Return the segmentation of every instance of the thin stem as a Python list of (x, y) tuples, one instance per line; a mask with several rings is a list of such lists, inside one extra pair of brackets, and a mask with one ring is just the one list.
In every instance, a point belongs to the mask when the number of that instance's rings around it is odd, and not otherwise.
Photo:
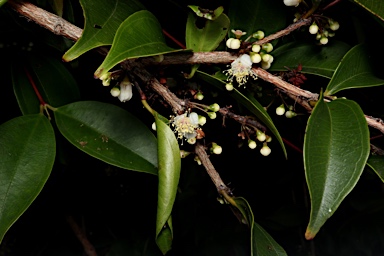
[(24, 70), (30, 83), (31, 84), (36, 95), (40, 103), (40, 105), (41, 105), (45, 106), (46, 104), (37, 88), (37, 87), (31, 75), (27, 69), (27, 68), (24, 67)]
[(80, 228), (73, 218), (72, 216), (67, 216), (66, 219), (68, 223), (72, 229), (75, 234), (75, 235), (81, 243), (84, 249), (84, 252), (89, 256), (98, 256), (94, 247), (87, 238), (85, 232), (81, 229)]

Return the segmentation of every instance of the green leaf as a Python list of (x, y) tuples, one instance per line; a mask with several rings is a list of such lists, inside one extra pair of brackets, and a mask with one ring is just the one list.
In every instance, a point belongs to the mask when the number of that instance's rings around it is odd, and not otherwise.
[(55, 138), (53, 129), (47, 118), (43, 115), (39, 114), (18, 117), (0, 125), (0, 153), (1, 157), (0, 166), (0, 178), (1, 182), (0, 191), (0, 242), (8, 230), (32, 203), (41, 191), (51, 172), (55, 157)]
[(228, 31), (229, 26), (230, 22), (228, 18), (225, 14), (220, 15), (217, 19), (213, 20), (206, 20), (204, 28), (198, 28), (196, 25), (197, 18), (193, 13), (189, 13), (186, 28), (186, 47), (193, 50), (195, 52), (206, 52), (214, 50), (218, 47), (220, 43), (225, 37)]
[(8, 0), (0, 0), (0, 7), (2, 7), (7, 1)]
[(159, 178), (158, 195), (157, 220), (156, 221), (156, 242), (163, 254), (166, 254), (171, 248), (173, 236), (173, 229), (172, 225), (171, 214), (177, 191), (178, 184), (180, 176), (181, 160), (179, 146), (176, 137), (174, 133), (167, 124), (163, 122), (161, 117), (156, 112), (155, 118), (158, 142), (158, 148), (159, 170), (158, 174)]
[(366, 87), (379, 86), (384, 84), (384, 80), (379, 78), (375, 76), (372, 70), (371, 63), (371, 57), (367, 50), (366, 45), (360, 44), (352, 48), (344, 57), (341, 61), (336, 70), (333, 76), (324, 93), (324, 95), (332, 95), (339, 91), (352, 88), (361, 88)]
[(300, 63), (302, 66), (302, 73), (317, 75), (328, 78), (331, 78), (344, 55), (345, 55), (351, 47), (340, 41), (331, 40), (333, 41), (324, 46), (305, 43), (293, 42), (285, 44), (275, 49), (272, 53), (274, 57), (274, 61), (269, 71), (287, 71), (287, 67), (292, 69), (297, 68)]
[(151, 12), (144, 10), (135, 13), (130, 16), (121, 24), (116, 33), (111, 49), (103, 62), (99, 67), (95, 73), (95, 77), (100, 78), (116, 65), (121, 62), (128, 59), (158, 55), (182, 50), (176, 50), (171, 48), (166, 45), (160, 24), (156, 18)]
[[(240, 5), (237, 1), (230, 1), (229, 13), (228, 15), (231, 22), (230, 28), (236, 30), (240, 30), (247, 33), (245, 36), (245, 38), (259, 30), (263, 30), (266, 36), (276, 32), (282, 29), (286, 26), (286, 14), (283, 2), (280, 0), (271, 0), (267, 1), (263, 0), (243, 0)], [(230, 37), (234, 37), (234, 34), (230, 34)]]
[[(102, 0), (80, 0), (83, 10), (85, 18), (85, 27), (81, 37), (75, 44), (75, 45), (66, 52), (63, 57), (63, 61), (71, 61), (88, 51), (97, 47), (108, 45), (111, 45), (116, 32), (121, 23), (130, 15), (137, 11), (145, 9), (145, 7), (139, 2), (135, 0), (110, 0), (106, 1)], [(131, 40), (128, 36), (125, 40)]]
[(156, 139), (150, 130), (138, 119), (126, 111), (114, 105), (92, 101), (84, 101), (69, 104), (65, 106), (57, 108), (54, 112), (56, 123), (60, 131), (66, 139), (78, 148), (88, 154), (107, 163), (126, 169), (157, 175), (157, 144)]
[(225, 9), (221, 6), (217, 8), (213, 11), (212, 10), (204, 9), (198, 6), (192, 5), (188, 5), (188, 6), (197, 16), (208, 19), (209, 20), (213, 20), (217, 19), (223, 12), (224, 10)]
[(20, 109), (24, 115), (29, 114), (39, 113), (40, 109), (39, 107), (40, 103), (33, 89), (31, 82), (28, 80), (26, 72), (29, 72), (36, 86), (44, 101), (52, 106), (57, 107), (76, 101), (80, 99), (80, 93), (76, 82), (72, 75), (64, 65), (62, 62), (53, 57), (41, 55), (30, 55), (27, 59), (30, 65), (28, 69), (24, 69), (23, 64), (12, 64), (12, 79), (14, 90)]
[(368, 159), (367, 164), (379, 177), (382, 181), (383, 183), (384, 181), (384, 156), (376, 155), (371, 155)]
[(324, 102), (321, 95), (321, 98), (315, 107), (308, 121), (304, 143), (304, 164), (307, 183), (311, 199), (311, 209), (310, 220), (305, 235), (306, 239), (313, 239), (327, 219), (331, 217), (345, 197), (350, 193), (358, 181), (366, 163), (370, 151), (369, 132), (365, 117), (359, 105), (352, 100), (338, 99), (329, 103)]
[[(241, 93), (235, 87), (229, 95), (232, 97), (245, 107), (258, 118), (261, 122), (265, 124), (268, 128), (275, 136), (279, 142), (286, 158), (287, 158), (287, 153), (282, 139), (280, 135), (271, 118), (264, 108), (253, 96), (249, 94), (246, 96)], [(206, 73), (197, 70), (196, 76), (212, 85), (221, 90), (224, 90), (226, 83)]]
[(383, 21), (384, 21), (384, 5), (382, 1), (364, 0), (354, 0), (352, 1), (359, 5), (378, 18)]
[(251, 255), (274, 256), (283, 256), (287, 254), (283, 248), (264, 230), (261, 226), (254, 222), (254, 216), (251, 208), (249, 204), (245, 199), (241, 197), (233, 198), (236, 204), (236, 206), (241, 213), (251, 229)]

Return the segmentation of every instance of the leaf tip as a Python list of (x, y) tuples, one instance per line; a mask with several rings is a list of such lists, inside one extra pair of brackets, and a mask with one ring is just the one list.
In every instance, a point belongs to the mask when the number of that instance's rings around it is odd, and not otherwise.
[(305, 239), (308, 240), (312, 240), (315, 236), (317, 233), (318, 232), (313, 233), (315, 232), (312, 232), (308, 227), (305, 233)]

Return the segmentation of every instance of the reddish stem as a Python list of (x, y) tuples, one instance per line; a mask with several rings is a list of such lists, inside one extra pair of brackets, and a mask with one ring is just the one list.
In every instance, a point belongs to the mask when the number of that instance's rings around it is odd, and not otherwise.
[(286, 139), (284, 138), (281, 139), (284, 141), (285, 145), (286, 144), (298, 152), (302, 154), (303, 152), (301, 149)]
[(38, 98), (41, 105), (45, 106), (46, 104), (46, 103), (43, 99), (37, 88), (37, 87), (31, 75), (27, 69), (27, 68), (24, 67), (24, 70), (27, 76), (27, 77), (33, 88), (35, 93)]
[(179, 41), (166, 31), (167, 30), (162, 29), (162, 31), (166, 37), (168, 37), (170, 39), (179, 46), (183, 49), (186, 49), (186, 46)]

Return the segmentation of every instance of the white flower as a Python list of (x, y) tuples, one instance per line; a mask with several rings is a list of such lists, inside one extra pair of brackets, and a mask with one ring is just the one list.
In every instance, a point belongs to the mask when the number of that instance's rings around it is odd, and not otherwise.
[(118, 99), (122, 102), (124, 102), (129, 101), (132, 97), (132, 84), (126, 76), (120, 83), (120, 94), (118, 95)]
[(245, 84), (248, 80), (248, 76), (250, 76), (254, 79), (258, 79), (256, 74), (252, 69), (252, 62), (250, 56), (247, 54), (243, 54), (234, 61), (231, 64), (231, 68), (222, 72), (226, 73), (228, 76), (228, 81), (233, 81), (234, 76), (239, 85)]
[(301, 0), (284, 0), (284, 4), (287, 6), (294, 6), (296, 7), (300, 4)]
[(196, 129), (198, 128), (198, 117), (197, 113), (193, 112), (191, 112), (188, 116), (187, 113), (185, 113), (177, 116), (173, 118), (172, 123), (173, 128), (174, 126), (174, 132), (177, 133), (177, 137), (181, 139), (181, 138), (185, 137), (188, 140), (195, 138), (197, 134), (195, 130)]

